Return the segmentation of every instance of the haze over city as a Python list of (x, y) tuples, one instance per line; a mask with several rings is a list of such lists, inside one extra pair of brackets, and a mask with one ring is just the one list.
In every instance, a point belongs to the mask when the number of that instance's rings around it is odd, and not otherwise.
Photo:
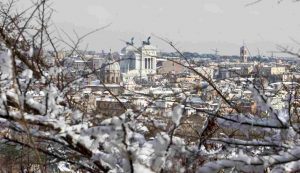
[[(88, 43), (91, 50), (101, 51), (100, 49), (119, 51), (125, 44), (121, 40), (127, 40), (134, 36), (137, 43), (141, 42), (146, 39), (149, 35), (154, 34), (161, 37), (167, 38), (175, 43), (181, 50), (188, 51), (194, 51), (202, 53), (213, 53), (211, 49), (219, 48), (220, 54), (239, 55), (238, 48), (244, 41), (253, 55), (258, 54), (258, 48), (262, 54), (270, 55), (269, 51), (276, 51), (276, 45), (295, 47), (297, 45), (291, 38), (295, 40), (299, 40), (300, 28), (299, 24), (294, 20), (295, 16), (300, 16), (299, 3), (294, 3), (290, 1), (284, 1), (278, 4), (272, 0), (268, 0), (248, 6), (246, 5), (254, 1), (248, 0), (232, 0), (228, 1), (220, 0), (192, 0), (188, 1), (170, 0), (145, 0), (147, 1), (133, 0), (120, 1), (114, 0), (90, 0), (86, 1), (78, 0), (61, 0), (52, 2), (55, 10), (52, 20), (57, 27), (71, 33), (75, 30), (80, 34), (82, 34), (105, 25), (112, 24), (103, 30), (96, 33), (90, 37), (86, 38), (86, 42)], [(170, 47), (154, 37), (152, 43), (156, 45), (163, 51), (173, 51)]]

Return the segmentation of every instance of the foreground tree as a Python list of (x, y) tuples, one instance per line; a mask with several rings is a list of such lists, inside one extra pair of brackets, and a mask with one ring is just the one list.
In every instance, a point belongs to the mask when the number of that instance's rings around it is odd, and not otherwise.
[[(267, 170), (277, 172), (298, 171), (300, 148), (299, 138), (298, 95), (299, 89), (298, 85), (284, 85), (277, 92), (285, 92), (287, 109), (276, 112), (268, 102), (264, 86), (261, 82), (259, 74), (244, 80), (243, 86), (254, 93), (255, 99), (264, 109), (265, 114), (244, 114), (233, 98), (228, 97), (228, 91), (204, 73), (195, 70), (194, 66), (171, 42), (164, 40), (175, 49), (185, 63), (174, 61), (196, 74), (209, 84), (212, 93), (216, 93), (219, 103), (217, 109), (201, 111), (203, 121), (200, 126), (192, 127), (181, 106), (186, 104), (187, 98), (186, 91), (182, 91), (178, 104), (174, 106), (172, 114), (161, 123), (157, 121), (160, 117), (156, 117), (143, 110), (129, 109), (133, 107), (125, 107), (126, 112), (120, 116), (94, 119), (95, 115), (86, 112), (71, 98), (72, 94), (81, 91), (74, 88), (86, 75), (97, 75), (93, 70), (81, 76), (70, 76), (59, 54), (58, 47), (62, 44), (69, 47), (71, 54), (75, 53), (85, 60), (84, 53), (79, 51), (81, 41), (92, 32), (78, 37), (75, 41), (65, 32), (68, 41), (61, 38), (56, 38), (51, 30), (50, 20), (52, 11), (47, 0), (41, 0), (34, 2), (30, 8), (20, 12), (15, 10), (16, 2), (12, 0), (5, 3), (1, 2), (0, 17), (1, 62), (0, 101), (1, 143), (15, 147), (16, 152), (25, 151), (24, 147), (31, 151), (30, 157), (34, 158), (34, 163), (40, 172), (49, 172), (50, 166), (65, 164), (71, 165), (70, 169), (91, 172), (218, 172), (222, 170), (232, 170), (232, 172), (263, 172)], [(149, 105), (157, 99), (163, 99), (164, 95), (157, 97), (149, 97)], [(193, 135), (187, 141), (186, 130), (188, 126)], [(24, 171), (28, 169), (23, 166), (27, 162), (22, 162), (19, 170)]]

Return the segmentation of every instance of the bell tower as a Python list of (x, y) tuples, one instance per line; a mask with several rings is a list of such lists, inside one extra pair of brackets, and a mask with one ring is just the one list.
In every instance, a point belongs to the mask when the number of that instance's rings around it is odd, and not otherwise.
[(240, 57), (242, 61), (242, 62), (247, 63), (248, 53), (248, 52), (245, 46), (243, 45), (240, 49)]

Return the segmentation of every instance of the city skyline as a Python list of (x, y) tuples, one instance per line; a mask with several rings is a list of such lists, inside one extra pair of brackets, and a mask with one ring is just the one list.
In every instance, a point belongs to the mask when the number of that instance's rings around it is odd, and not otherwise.
[[(0, 2), (0, 163), (0, 172), (58, 172), (71, 173), (75, 172), (166, 173), (189, 173), (234, 172), (256, 173), (271, 172), (300, 172), (300, 123), (300, 23), (297, 19), (300, 14), (300, 0), (150, 0), (5, 0)], [(275, 48), (280, 45), (281, 51)]]

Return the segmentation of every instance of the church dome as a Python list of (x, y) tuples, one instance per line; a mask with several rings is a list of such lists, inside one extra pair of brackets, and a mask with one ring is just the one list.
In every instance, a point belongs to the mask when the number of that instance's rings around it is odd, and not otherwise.
[(100, 76), (102, 81), (107, 84), (119, 84), (121, 80), (120, 71), (120, 66), (118, 60), (114, 60), (114, 57), (113, 59), (112, 54), (109, 54), (107, 58), (105, 63), (101, 65)]
[(102, 69), (103, 67), (105, 71), (120, 71), (120, 66), (118, 62), (116, 61), (108, 60), (110, 61), (108, 61), (102, 65)]

